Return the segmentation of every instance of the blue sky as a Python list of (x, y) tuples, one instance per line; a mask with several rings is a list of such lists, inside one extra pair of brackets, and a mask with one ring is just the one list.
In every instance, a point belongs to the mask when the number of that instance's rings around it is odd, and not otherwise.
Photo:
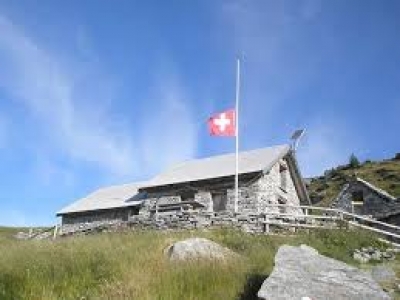
[(353, 151), (361, 159), (378, 159), (390, 157), (400, 150), (400, 17), (400, 2), (395, 0), (313, 1), (220, 1), (214, 0), (192, 1), (39, 1), (0, 1), (0, 225), (38, 225), (56, 223), (55, 212), (67, 204), (101, 186), (148, 179), (174, 162), (228, 152), (234, 150), (234, 140), (227, 138), (212, 138), (207, 134), (206, 119), (213, 113), (233, 106), (235, 93), (235, 58), (242, 57), (241, 130), (241, 149), (245, 150), (288, 142), (290, 135), (295, 128), (306, 128), (307, 132), (299, 148), (298, 155), (303, 174), (307, 176), (320, 174), (327, 168), (346, 162)]

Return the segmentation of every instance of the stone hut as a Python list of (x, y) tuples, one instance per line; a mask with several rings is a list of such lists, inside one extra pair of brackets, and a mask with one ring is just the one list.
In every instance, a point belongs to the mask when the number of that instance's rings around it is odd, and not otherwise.
[[(143, 186), (139, 190), (146, 193), (146, 208), (139, 213), (160, 212), (167, 210), (169, 206), (179, 209), (180, 203), (196, 203), (197, 207), (209, 212), (235, 212), (235, 191), (234, 187), (235, 177), (235, 154), (228, 154), (193, 160), (178, 165), (160, 174)], [(243, 152), (239, 153), (239, 199), (237, 205), (237, 213), (245, 213), (258, 214), (270, 209), (280, 210), (278, 207), (272, 208), (267, 204), (283, 204), (296, 206), (302, 204), (309, 205), (309, 198), (294, 156), (290, 147), (286, 145), (272, 147)]]
[(272, 204), (301, 205), (310, 205), (309, 197), (298, 167), (294, 153), (289, 145), (281, 145), (272, 147), (253, 150), (239, 153), (239, 199), (235, 210), (235, 154), (228, 154), (192, 160), (176, 165), (146, 182), (129, 184), (102, 189), (62, 209), (57, 215), (62, 217), (62, 224), (69, 224), (100, 221), (117, 219), (122, 220), (128, 220), (134, 215), (138, 215), (149, 220), (154, 220), (154, 216), (166, 214), (178, 214), (197, 211), (197, 212), (221, 214), (251, 214), (256, 215), (268, 211), (277, 211), (298, 214), (303, 214), (300, 209), (267, 206)]
[(333, 202), (331, 207), (361, 215), (365, 215), (381, 221), (397, 225), (400, 225), (400, 199), (397, 199), (385, 191), (358, 177), (354, 177), (351, 181), (344, 185), (337, 197)]

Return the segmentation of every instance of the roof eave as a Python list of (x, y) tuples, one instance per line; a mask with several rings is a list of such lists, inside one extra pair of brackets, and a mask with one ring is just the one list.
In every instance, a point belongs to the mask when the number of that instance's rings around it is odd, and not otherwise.
[[(246, 172), (239, 172), (239, 175), (249, 174), (253, 173), (262, 172), (265, 174), (269, 172), (274, 165), (281, 159), (287, 155), (291, 152), (291, 149), (289, 145), (286, 145), (273, 161), (263, 168)], [(185, 184), (189, 183), (215, 179), (217, 178), (221, 178), (235, 176), (234, 172), (233, 174), (226, 175), (218, 177), (211, 177), (194, 180), (186, 181), (174, 182), (166, 184), (142, 186), (137, 190), (140, 192), (146, 191), (146, 189), (156, 188), (179, 184)]]
[(130, 205), (116, 206), (112, 206), (104, 208), (95, 208), (83, 210), (73, 211), (62, 211), (62, 210), (56, 213), (56, 215), (57, 217), (70, 214), (81, 213), (85, 213), (95, 211), (102, 211), (122, 208), (120, 209), (126, 208), (140, 206), (143, 202), (142, 200), (141, 202), (133, 203)]
[(264, 173), (262, 174), (266, 174), (269, 173), (274, 165), (290, 153), (290, 146), (287, 146), (287, 148), (282, 150), (281, 152), (271, 163), (261, 170), (260, 171)]
[(291, 149), (290, 149), (286, 157), (287, 157), (287, 161), (289, 165), (289, 170), (294, 173), (292, 173), (292, 177), (294, 182), (295, 187), (299, 195), (300, 201), (307, 205), (312, 205), (306, 186), (304, 182), (298, 165), (297, 160), (295, 156), (295, 152)]

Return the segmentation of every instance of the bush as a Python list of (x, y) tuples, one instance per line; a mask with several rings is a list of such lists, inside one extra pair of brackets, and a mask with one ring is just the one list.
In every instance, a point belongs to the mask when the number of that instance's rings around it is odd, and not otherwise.
[(400, 152), (398, 153), (396, 153), (394, 157), (394, 160), (400, 160)]
[(352, 168), (356, 168), (360, 166), (360, 162), (357, 157), (356, 157), (354, 153), (352, 154), (351, 155), (349, 159), (349, 166)]

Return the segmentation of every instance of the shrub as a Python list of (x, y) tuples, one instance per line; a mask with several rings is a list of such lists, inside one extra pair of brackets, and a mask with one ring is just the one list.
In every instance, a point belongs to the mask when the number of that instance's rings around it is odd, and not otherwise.
[(398, 153), (396, 153), (394, 157), (394, 160), (400, 160), (400, 152)]
[(356, 157), (354, 153), (352, 154), (351, 155), (349, 159), (349, 166), (352, 168), (356, 168), (360, 166), (360, 162), (357, 157)]

